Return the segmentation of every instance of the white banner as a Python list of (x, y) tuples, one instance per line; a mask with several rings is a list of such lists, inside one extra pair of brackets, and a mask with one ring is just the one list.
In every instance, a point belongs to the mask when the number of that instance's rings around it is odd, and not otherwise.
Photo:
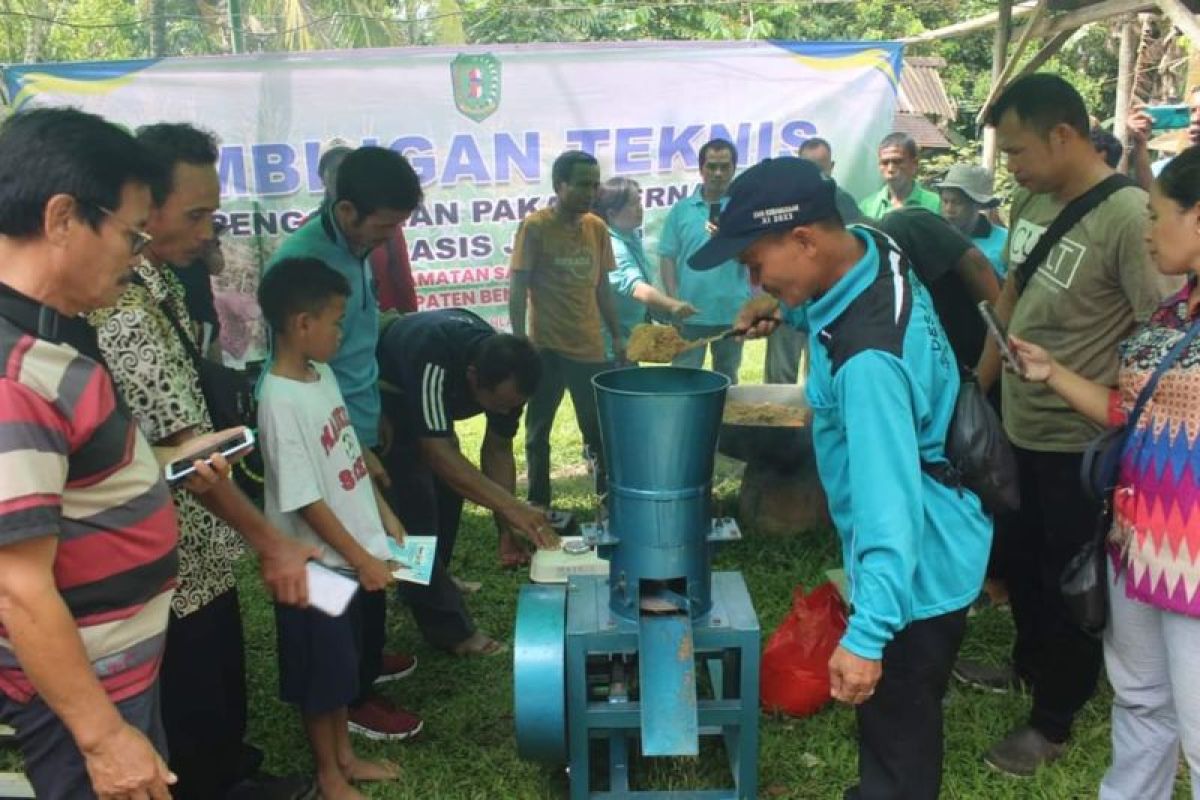
[(224, 348), (232, 361), (251, 360), (262, 353), (262, 329), (254, 294), (262, 264), (276, 245), (318, 206), (324, 190), (316, 169), (321, 149), (333, 138), (394, 148), (410, 159), (425, 184), (426, 200), (406, 229), (422, 309), (469, 307), (500, 327), (507, 327), (507, 262), (518, 221), (553, 198), (549, 167), (557, 155), (566, 149), (586, 149), (599, 159), (602, 177), (634, 177), (644, 189), (647, 253), (655, 254), (656, 235), (670, 207), (698, 184), (698, 150), (711, 137), (734, 141), (742, 167), (772, 156), (791, 155), (809, 137), (820, 136), (833, 144), (838, 182), (860, 197), (878, 186), (874, 146), (891, 129), (903, 48), (893, 43), (696, 42), (390, 49), (13, 67), (5, 70), (8, 97), (17, 110), (36, 105), (72, 104), (132, 127), (160, 121), (186, 121), (213, 131), (221, 140), (222, 214), (232, 226), (224, 247), (228, 268), (215, 282)]

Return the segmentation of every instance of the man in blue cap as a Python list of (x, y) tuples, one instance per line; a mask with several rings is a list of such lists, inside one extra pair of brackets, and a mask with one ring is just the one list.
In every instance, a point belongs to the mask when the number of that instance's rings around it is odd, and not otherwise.
[(927, 466), (945, 462), (944, 444), (959, 387), (957, 364), (924, 286), (913, 280), (908, 259), (886, 235), (865, 227), (845, 227), (836, 212), (833, 186), (810, 161), (794, 158), (767, 160), (743, 173), (733, 184), (715, 236), (690, 259), (692, 269), (704, 269), (736, 257), (768, 295), (748, 302), (734, 323), (752, 337), (767, 335), (782, 323), (810, 331), (811, 364), (806, 393), (813, 410), (813, 437), (818, 467), (842, 544), (851, 609), (847, 630), (829, 664), (833, 698), (855, 705), (859, 731), (859, 783), (845, 792), (847, 800), (874, 798), (937, 799), (940, 788), (943, 745), (942, 702), (964, 630), (967, 608), (980, 591), (990, 543), (992, 526), (972, 492), (940, 483)]

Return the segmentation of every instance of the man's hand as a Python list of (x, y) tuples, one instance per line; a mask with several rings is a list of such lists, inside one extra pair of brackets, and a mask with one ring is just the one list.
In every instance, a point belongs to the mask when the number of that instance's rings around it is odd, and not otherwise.
[(363, 455), (368, 474), (373, 481), (382, 489), (390, 488), (391, 482), (386, 469), (373, 450), (369, 448), (363, 448)]
[(683, 320), (698, 313), (698, 309), (690, 303), (677, 300), (671, 310), (671, 316), (676, 320)]
[(406, 530), (401, 522), (390, 506), (385, 503), (379, 506), (379, 510), (384, 529), (388, 536), (397, 542), (397, 544), (403, 545), (405, 540)]
[(1128, 138), (1131, 146), (1138, 149), (1146, 147), (1152, 135), (1153, 118), (1144, 111), (1144, 106), (1138, 105), (1132, 111), (1127, 119)]
[(733, 324), (733, 329), (746, 331), (741, 338), (753, 339), (767, 337), (782, 323), (782, 318), (778, 300), (768, 295), (763, 294), (753, 298), (746, 303), (737, 314)]
[(145, 736), (137, 729), (122, 721), (120, 727), (113, 733), (100, 738), (93, 746), (81, 748), (92, 787), (100, 800), (170, 800), (171, 796), (167, 787), (176, 783), (177, 779)]
[(614, 355), (614, 359), (618, 364), (625, 363), (627, 359), (626, 354), (626, 345), (623, 339), (618, 337), (613, 337), (612, 343), (612, 347)]
[(514, 500), (514, 504), (499, 512), (504, 521), (519, 535), (543, 549), (558, 549), (561, 545), (559, 537), (551, 525), (545, 512), (519, 500)]
[(198, 496), (202, 495), (229, 478), (231, 471), (231, 467), (224, 456), (218, 453), (212, 456), (209, 463), (198, 461), (193, 462), (195, 472), (181, 484), (188, 491)]
[(838, 701), (853, 705), (858, 705), (870, 699), (882, 675), (882, 661), (865, 659), (855, 655), (839, 645), (829, 661), (829, 669), (831, 685), (831, 696)]
[(385, 589), (395, 580), (392, 574), (396, 568), (387, 562), (369, 555), (362, 563), (355, 565), (360, 585), (367, 591), (377, 591)]
[(379, 453), (385, 456), (389, 453), (394, 441), (394, 428), (392, 423), (386, 415), (381, 415), (379, 427)]
[(268, 591), (276, 602), (286, 605), (302, 607), (308, 606), (307, 564), (309, 560), (319, 559), (321, 555), (320, 548), (303, 544), (271, 528), (274, 535), (269, 543), (259, 555), (261, 577)]

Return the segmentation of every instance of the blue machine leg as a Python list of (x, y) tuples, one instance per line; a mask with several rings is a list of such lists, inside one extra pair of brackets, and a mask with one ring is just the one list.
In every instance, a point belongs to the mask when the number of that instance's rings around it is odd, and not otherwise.
[(610, 791), (618, 796), (627, 795), (629, 791), (629, 773), (628, 740), (625, 734), (617, 732), (609, 736)]
[(695, 677), (696, 659), (690, 617), (682, 614), (644, 615), (639, 622), (639, 674), (641, 690), (641, 718), (642, 754), (648, 756), (678, 756), (699, 754), (696, 681)]

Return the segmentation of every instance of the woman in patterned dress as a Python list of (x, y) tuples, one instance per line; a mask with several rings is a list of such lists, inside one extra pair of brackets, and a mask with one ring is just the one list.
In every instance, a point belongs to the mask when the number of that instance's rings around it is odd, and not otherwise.
[[(1109, 537), (1111, 560), (1110, 623), (1104, 635), (1105, 662), (1115, 696), (1112, 714), (1113, 761), (1099, 788), (1100, 800), (1169, 800), (1172, 796), (1181, 746), (1190, 769), (1193, 799), (1200, 796), (1200, 510), (1200, 336), (1190, 343), (1164, 374), (1125, 444), (1114, 502), (1114, 521)], [(1189, 276), (1185, 287), (1167, 301), (1120, 346), (1119, 386), (1114, 389), (1092, 382), (1062, 367), (1042, 347), (1013, 338), (1025, 380), (1044, 382), (1081, 413), (1104, 425), (1122, 424), (1152, 373), (1200, 316), (1200, 147), (1191, 147), (1168, 164), (1151, 188), (1147, 245), (1162, 274)]]

